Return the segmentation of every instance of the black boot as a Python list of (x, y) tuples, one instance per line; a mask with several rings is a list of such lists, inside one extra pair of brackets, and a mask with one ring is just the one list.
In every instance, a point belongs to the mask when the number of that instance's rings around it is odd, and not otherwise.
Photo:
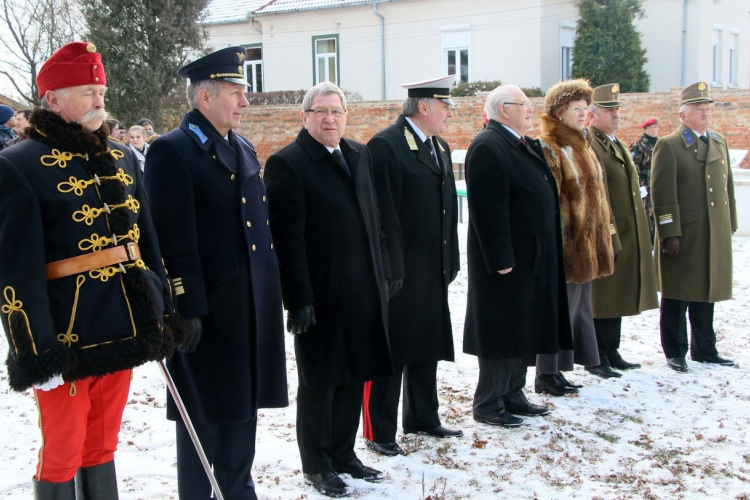
[(114, 460), (102, 464), (90, 467), (82, 467), (78, 469), (75, 479), (75, 490), (77, 500), (118, 500), (118, 492)]
[(72, 480), (62, 483), (56, 483), (33, 480), (33, 484), (34, 500), (76, 500), (76, 496), (74, 481)]
[(567, 387), (552, 374), (543, 374), (537, 373), (535, 379), (535, 392), (540, 393), (545, 392), (553, 396), (563, 396), (567, 394), (571, 394), (577, 392), (577, 389), (571, 387)]

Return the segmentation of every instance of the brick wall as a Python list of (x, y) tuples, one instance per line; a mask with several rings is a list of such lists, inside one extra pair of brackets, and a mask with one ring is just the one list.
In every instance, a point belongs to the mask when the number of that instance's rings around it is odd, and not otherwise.
[[(299, 105), (287, 106), (251, 106), (244, 116), (240, 132), (251, 140), (257, 149), (262, 165), (271, 154), (295, 139), (301, 127)], [(667, 134), (679, 127), (678, 110), (680, 89), (674, 89), (670, 92), (622, 94), (622, 127), (618, 135), (627, 145), (642, 134), (641, 124), (645, 119), (653, 117), (659, 120), (661, 136)], [(714, 120), (713, 129), (725, 135), (732, 149), (750, 149), (750, 90), (711, 91), (716, 102), (713, 113)], [(366, 143), (372, 135), (393, 123), (400, 113), (401, 101), (373, 101), (350, 103), (346, 137)], [(482, 126), (482, 117), (485, 95), (454, 99), (459, 106), (449, 124), (447, 131), (443, 136), (454, 149), (466, 149)], [(535, 124), (544, 109), (543, 98), (532, 98), (536, 111)], [(746, 158), (741, 167), (750, 169), (750, 158)], [(535, 129), (529, 135), (536, 136), (539, 132)]]

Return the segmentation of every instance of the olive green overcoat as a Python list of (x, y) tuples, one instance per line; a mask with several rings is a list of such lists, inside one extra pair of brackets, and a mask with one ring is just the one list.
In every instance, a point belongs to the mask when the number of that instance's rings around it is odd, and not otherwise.
[(613, 274), (593, 281), (592, 286), (592, 295), (593, 317), (598, 318), (613, 318), (636, 315), (644, 311), (658, 307), (656, 291), (656, 276), (652, 254), (649, 228), (643, 203), (641, 199), (638, 173), (627, 148), (621, 141), (614, 142), (605, 134), (595, 127), (591, 126), (588, 133), (592, 138), (591, 144), (605, 172), (610, 205), (621, 246)]
[[(731, 236), (738, 227), (733, 182), (726, 139), (712, 130), (707, 131), (708, 145), (704, 144), (692, 130), (683, 124), (674, 132), (656, 141), (652, 163), (652, 181), (651, 190), (657, 233), (655, 252), (659, 286), (663, 297), (679, 300), (711, 303), (732, 298), (732, 247)], [(661, 240), (668, 237), (680, 237), (681, 250), (676, 256), (669, 256), (661, 251)]]

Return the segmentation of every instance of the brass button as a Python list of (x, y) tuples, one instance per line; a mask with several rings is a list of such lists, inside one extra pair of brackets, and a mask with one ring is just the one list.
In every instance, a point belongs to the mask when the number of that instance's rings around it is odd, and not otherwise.
[(444, 216), (446, 214), (446, 210), (444, 208), (442, 212), (443, 214)]
[(252, 225), (250, 221), (247, 221), (246, 223), (247, 227), (251, 227)]
[(256, 251), (257, 248), (255, 244), (253, 244), (251, 248), (252, 248), (252, 251)]
[(711, 202), (711, 206), (713, 207), (714, 206), (714, 202)]
[(235, 174), (231, 174), (230, 178), (231, 180), (235, 180), (235, 176), (236, 178)]
[(444, 240), (443, 244), (444, 243), (445, 246), (447, 244), (447, 240)]
[(709, 180), (711, 178), (710, 174), (708, 174), (707, 177)]
[(724, 187), (724, 191), (726, 192), (727, 191), (727, 187)]
[(444, 269), (443, 272), (444, 276), (446, 273), (446, 272)]
[(245, 204), (246, 204), (246, 198), (244, 197), (242, 197), (242, 203)]
[(442, 183), (443, 187), (445, 185), (445, 181), (443, 181)]
[(713, 192), (713, 188), (709, 188), (709, 192)]
[(262, 200), (265, 204), (266, 200), (266, 196), (265, 195), (262, 197)]
[(721, 163), (723, 165), (726, 163), (722, 160)]
[(723, 178), (726, 178), (726, 174), (723, 174)]
[(697, 153), (699, 151), (697, 149), (693, 152)]
[(271, 225), (270, 224), (270, 220), (267, 220), (267, 226)]
[(215, 161), (217, 159), (215, 155), (212, 155), (212, 157)]
[(270, 245), (270, 249), (273, 250), (274, 248), (274, 246), (272, 242)]
[(631, 195), (636, 196), (636, 193), (634, 192), (631, 193), (633, 194)]
[(94, 70), (98, 69), (98, 65), (94, 64), (93, 67)]
[(729, 203), (725, 200), (724, 204), (725, 202), (725, 206), (726, 205)]
[(97, 77), (95, 77), (95, 81), (98, 82), (99, 80), (99, 78)]

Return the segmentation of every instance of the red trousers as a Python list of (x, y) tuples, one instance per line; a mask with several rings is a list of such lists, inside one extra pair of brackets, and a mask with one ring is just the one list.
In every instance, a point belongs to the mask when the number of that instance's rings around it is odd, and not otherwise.
[(59, 483), (73, 479), (78, 468), (95, 466), (113, 460), (117, 446), (123, 411), (128, 397), (132, 370), (123, 370), (103, 377), (91, 377), (64, 384), (50, 391), (33, 390), (39, 413), (39, 426), (43, 434), (35, 480)]

